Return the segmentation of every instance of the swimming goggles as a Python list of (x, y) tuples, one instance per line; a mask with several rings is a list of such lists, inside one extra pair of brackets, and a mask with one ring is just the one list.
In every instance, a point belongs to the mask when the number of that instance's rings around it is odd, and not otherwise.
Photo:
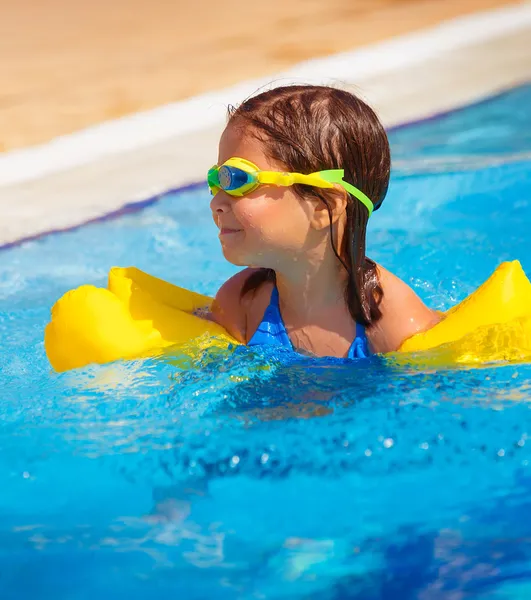
[(367, 209), (370, 217), (374, 209), (373, 203), (362, 191), (343, 180), (344, 174), (344, 169), (325, 170), (306, 175), (294, 173), (267, 171), (262, 171), (253, 163), (242, 158), (232, 157), (219, 166), (214, 166), (208, 171), (207, 180), (212, 195), (216, 195), (220, 188), (231, 196), (240, 197), (249, 193), (264, 184), (279, 186), (290, 186), (296, 184), (302, 184), (322, 188), (332, 188), (334, 184), (338, 184), (363, 204)]

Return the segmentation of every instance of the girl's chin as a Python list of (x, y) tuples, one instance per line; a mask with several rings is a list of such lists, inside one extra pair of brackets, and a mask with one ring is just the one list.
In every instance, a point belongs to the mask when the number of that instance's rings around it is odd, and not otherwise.
[(227, 261), (236, 266), (249, 266), (248, 263), (241, 254), (234, 249), (226, 246), (222, 245), (222, 251), (224, 256)]

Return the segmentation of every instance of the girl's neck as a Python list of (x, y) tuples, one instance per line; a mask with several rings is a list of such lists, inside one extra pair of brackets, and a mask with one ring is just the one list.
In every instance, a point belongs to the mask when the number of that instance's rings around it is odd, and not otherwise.
[(303, 267), (300, 260), (296, 261), (291, 268), (280, 270), (276, 269), (276, 277), (280, 300), (283, 311), (292, 315), (296, 315), (303, 320), (325, 313), (338, 308), (343, 309), (347, 308), (344, 300), (347, 275), (344, 268), (334, 255), (327, 260), (322, 260), (315, 264), (310, 261)]

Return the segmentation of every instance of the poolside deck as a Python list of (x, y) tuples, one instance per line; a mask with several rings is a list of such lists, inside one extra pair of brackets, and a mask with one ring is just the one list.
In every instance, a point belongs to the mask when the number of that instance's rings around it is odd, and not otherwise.
[[(494, 0), (468, 0), (462, 4), (451, 0), (331, 0), (325, 12), (323, 0), (298, 0), (268, 18), (268, 25), (251, 32), (249, 22), (262, 22), (252, 7), (242, 17), (235, 0), (205, 15), (184, 15), (178, 20), (174, 2), (154, 0), (151, 6), (139, 0), (83, 3), (79, 0), (47, 0), (47, 10), (36, 4), (29, 11), (29, 0), (10, 6), (0, 0), (0, 148), (13, 151), (0, 152), (0, 247), (49, 232), (74, 227), (182, 185), (200, 181), (215, 159), (227, 103), (237, 103), (260, 87), (275, 81), (325, 81), (353, 88), (376, 109), (387, 127), (435, 114), (531, 80), (531, 3)], [(446, 21), (450, 17), (502, 5), (492, 11)], [(220, 32), (224, 14), (231, 14), (231, 28)]]
[(77, 0), (0, 0), (0, 152), (43, 142), (96, 123), (158, 106), (252, 78), (274, 74), (304, 60), (348, 50), (434, 25), (442, 20), (515, 3), (505, 0), (294, 0), (270, 0), (265, 11), (263, 3), (243, 3), (238, 0), (226, 0), (222, 5), (212, 0), (203, 0), (198, 4), (164, 0), (95, 0), (88, 2)]

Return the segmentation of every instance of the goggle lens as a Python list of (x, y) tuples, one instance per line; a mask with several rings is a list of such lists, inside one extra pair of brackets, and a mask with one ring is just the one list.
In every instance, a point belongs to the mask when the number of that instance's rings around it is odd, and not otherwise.
[(241, 169), (234, 167), (224, 165), (219, 168), (218, 172), (219, 186), (225, 191), (229, 191), (236, 190), (249, 183), (249, 174)]

